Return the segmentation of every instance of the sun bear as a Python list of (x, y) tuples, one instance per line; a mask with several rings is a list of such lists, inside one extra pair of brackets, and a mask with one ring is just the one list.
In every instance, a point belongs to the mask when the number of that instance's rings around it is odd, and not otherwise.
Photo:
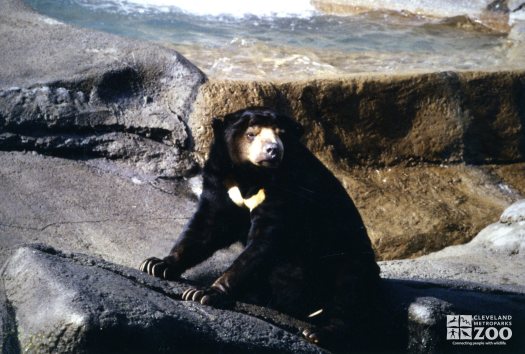
[(176, 279), (186, 270), (209, 258), (216, 251), (240, 240), (245, 246), (244, 250), (225, 272), (209, 287), (197, 289), (193, 288), (184, 291), (183, 299), (210, 305), (220, 305), (232, 299), (257, 302), (306, 320), (312, 325), (301, 333), (309, 341), (323, 345), (347, 339), (350, 332), (356, 335), (375, 300), (379, 282), (379, 270), (371, 244), (359, 212), (339, 181), (300, 141), (302, 127), (292, 119), (267, 108), (254, 107), (227, 114), (223, 120), (214, 117), (213, 124), (214, 140), (203, 169), (203, 190), (195, 213), (177, 240), (168, 256), (163, 259), (148, 258), (140, 266), (141, 270), (154, 276), (169, 280)]

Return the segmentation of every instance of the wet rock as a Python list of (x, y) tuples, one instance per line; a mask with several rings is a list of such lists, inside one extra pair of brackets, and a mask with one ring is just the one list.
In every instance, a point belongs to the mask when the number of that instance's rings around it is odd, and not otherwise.
[[(106, 34), (74, 28), (35, 13), (20, 1), (2, 0), (0, 4), (3, 10), (0, 16), (0, 34), (9, 39), (0, 43), (3, 64), (0, 71), (0, 149), (4, 150), (27, 149), (73, 157), (80, 153), (85, 157), (105, 157), (129, 159), (130, 163), (146, 164), (151, 171), (163, 176), (174, 177), (190, 173), (196, 167), (189, 154), (181, 152), (190, 150), (192, 144), (186, 121), (198, 87), (206, 80), (204, 74), (175, 51), (146, 43), (140, 43)], [(115, 145), (127, 145), (125, 154), (116, 153), (110, 148)], [(130, 139), (145, 142), (134, 147), (126, 142)], [(174, 162), (171, 170), (160, 165)], [(108, 133), (118, 133), (108, 137)], [(114, 144), (106, 144), (109, 139)]]

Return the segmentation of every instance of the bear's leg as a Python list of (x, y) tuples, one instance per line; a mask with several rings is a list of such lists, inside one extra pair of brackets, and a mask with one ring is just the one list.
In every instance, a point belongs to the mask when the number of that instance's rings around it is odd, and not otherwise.
[(197, 210), (186, 226), (184, 230), (179, 236), (169, 255), (162, 259), (151, 257), (141, 263), (140, 270), (154, 276), (169, 280), (173, 280), (177, 278), (186, 270), (207, 259), (217, 250), (228, 246), (239, 239), (240, 235), (249, 227), (248, 217), (241, 214), (242, 210), (230, 202), (226, 193), (215, 195), (210, 194), (203, 196), (200, 201)]
[(284, 231), (278, 226), (283, 224), (277, 219), (281, 216), (273, 210), (272, 205), (265, 202), (252, 211), (250, 215), (251, 225), (248, 234), (246, 246), (243, 251), (226, 271), (209, 287), (205, 289), (188, 289), (185, 293), (184, 300), (189, 300), (212, 305), (224, 303), (224, 298), (230, 296), (238, 296), (246, 291), (247, 285), (255, 274), (264, 273), (271, 267), (275, 256), (278, 251), (278, 240)]
[(183, 300), (195, 301), (203, 304), (215, 306), (221, 306), (229, 302), (227, 299), (233, 296), (238, 297), (240, 293), (244, 292), (249, 277), (260, 272), (266, 265), (265, 263), (270, 245), (268, 242), (256, 241), (250, 241), (244, 250), (228, 269), (209, 287), (203, 289), (191, 288), (185, 291), (183, 295)]
[(380, 280), (375, 262), (368, 267), (364, 264), (352, 261), (345, 264), (338, 264), (336, 268), (329, 267), (333, 270), (334, 277), (329, 277), (330, 284), (326, 288), (326, 292), (323, 296), (325, 303), (319, 310), (310, 314), (310, 320), (312, 327), (303, 330), (302, 335), (309, 341), (334, 350), (365, 349), (373, 344), (374, 332), (373, 328), (379, 310), (379, 288)]

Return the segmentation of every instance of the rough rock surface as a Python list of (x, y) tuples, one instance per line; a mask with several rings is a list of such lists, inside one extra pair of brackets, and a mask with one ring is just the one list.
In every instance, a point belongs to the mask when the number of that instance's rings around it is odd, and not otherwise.
[[(110, 352), (159, 353), (163, 352), (212, 353), (262, 352), (267, 353), (320, 353), (321, 350), (296, 336), (259, 319), (234, 312), (217, 310), (192, 303), (176, 301), (185, 287), (177, 283), (167, 284), (134, 270), (109, 264), (98, 259), (80, 255), (64, 255), (52, 249), (43, 247), (30, 248), (26, 247), (18, 250), (8, 262), (2, 275), (8, 302), (16, 315), (18, 344), (23, 352), (57, 352), (96, 353)], [(42, 298), (46, 298), (46, 306), (42, 306)]]
[(103, 33), (78, 29), (35, 13), (20, 1), (0, 0), (0, 35), (8, 40), (0, 41), (2, 64), (0, 68), (0, 149), (34, 150), (63, 155), (85, 157), (99, 156), (126, 159), (149, 172), (171, 177), (191, 173), (195, 166), (188, 153), (191, 146), (191, 136), (187, 130), (186, 121), (198, 88), (205, 80), (205, 75), (177, 52), (150, 44), (136, 42)]
[[(523, 221), (525, 221), (525, 200), (520, 200), (509, 207), (503, 212), (500, 218), (500, 223), (512, 225), (513, 224), (518, 224)], [(523, 236), (524, 240), (525, 242), (525, 236)]]
[(473, 240), (466, 244), (448, 247), (440, 251), (416, 259), (381, 262), (382, 274), (387, 277), (463, 282), (488, 285), (495, 288), (525, 293), (525, 273), (521, 270), (525, 269), (525, 200), (520, 200), (506, 209), (501, 216), (499, 221), (484, 228)]
[(402, 162), (473, 163), (479, 164), (492, 162), (505, 163), (521, 161), (525, 158), (525, 141), (523, 137), (524, 114), (521, 102), (525, 99), (525, 72), (448, 72), (413, 75), (356, 75), (338, 80), (319, 80), (277, 83), (271, 82), (211, 81), (200, 87), (198, 96), (188, 122), (193, 132), (197, 151), (202, 155), (206, 154), (212, 133), (210, 122), (213, 117), (252, 105), (265, 105), (273, 107), (298, 119), (305, 128), (305, 142), (312, 151), (326, 159), (331, 159), (343, 165), (386, 166)]
[(386, 168), (355, 167), (347, 170), (332, 168), (354, 200), (364, 220), (379, 259), (386, 260), (419, 256), (436, 251), (448, 246), (467, 242), (489, 223), (497, 220), (504, 208), (513, 201), (521, 198), (521, 194), (503, 179), (493, 174), (484, 167), (458, 164), (436, 166), (427, 164), (414, 166), (394, 166)]
[[(256, 306), (237, 303), (233, 310), (220, 310), (197, 304), (179, 301), (181, 293), (188, 286), (179, 282), (164, 282), (133, 269), (115, 265), (96, 258), (79, 254), (64, 254), (44, 245), (19, 248), (6, 264), (1, 274), (6, 296), (2, 321), (12, 330), (3, 332), (4, 348), (33, 352), (171, 352), (175, 351), (207, 353), (236, 352), (322, 352), (318, 348), (296, 337), (302, 322)], [(466, 284), (448, 285), (413, 281), (385, 280), (384, 288), (385, 302), (384, 332), (380, 335), (387, 351), (398, 350), (421, 353), (432, 353), (452, 349), (445, 335), (447, 314), (504, 314), (513, 316), (513, 330), (516, 334), (509, 342), (505, 352), (512, 352), (523, 345), (524, 337), (517, 335), (522, 331), (525, 318), (525, 295), (518, 293), (497, 291), (481, 286), (474, 288)], [(46, 306), (42, 306), (41, 298), (46, 298)]]
[(10, 252), (21, 244), (31, 242), (42, 242), (66, 251), (87, 252), (101, 256), (113, 262), (135, 267), (148, 255), (162, 255), (170, 249), (174, 239), (194, 211), (196, 198), (185, 179), (170, 182), (130, 169), (115, 162), (103, 159), (90, 161), (88, 165), (82, 162), (21, 152), (0, 152), (0, 263), (4, 262)]
[[(190, 215), (195, 205), (195, 197), (191, 188), (192, 181), (165, 181), (124, 168), (112, 161), (98, 160), (85, 163), (27, 153), (5, 152), (1, 155), (1, 207), (2, 223), (0, 241), (3, 262), (23, 242), (43, 241), (65, 250), (102, 255), (106, 259), (135, 268), (142, 259), (151, 255), (163, 256), (186, 220), (178, 220), (181, 215)], [(3, 342), (4, 348), (22, 348), (33, 345), (43, 348), (83, 345), (76, 341), (87, 333), (97, 333), (108, 347), (124, 345), (117, 338), (137, 335), (131, 327), (145, 325), (144, 333), (161, 333), (188, 321), (186, 329), (196, 327), (212, 336), (213, 327), (198, 305), (189, 306), (189, 311), (198, 313), (172, 319), (175, 310), (187, 309), (180, 304), (172, 305), (182, 285), (164, 283), (131, 269), (106, 262), (98, 258), (65, 255), (43, 248), (39, 251), (23, 248), (15, 253), (4, 273), (3, 283), (9, 288), (7, 300), (1, 304)], [(423, 259), (408, 262), (402, 271), (397, 261), (381, 263), (386, 278), (403, 278), (407, 280), (387, 280), (385, 284), (387, 303), (393, 315), (387, 328), (391, 328), (392, 346), (407, 348), (414, 352), (434, 352), (449, 345), (443, 338), (444, 319), (448, 313), (478, 313), (482, 311), (514, 315), (518, 324), (523, 306), (524, 283), (517, 273), (512, 280), (515, 284), (505, 284), (500, 275), (504, 272), (515, 273), (518, 255), (496, 254), (498, 261), (490, 271), (469, 263), (475, 251), (458, 254), (457, 259), (463, 259), (463, 265), (449, 263), (447, 271), (457, 277), (441, 276), (441, 260)], [(75, 307), (58, 317), (71, 322), (71, 314), (82, 310), (81, 328), (102, 325), (101, 332), (83, 332), (77, 337), (72, 326), (61, 332), (40, 323), (46, 334), (32, 336), (31, 341), (17, 340), (27, 330), (20, 327), (22, 322), (13, 320), (42, 307), (40, 300), (45, 292), (36, 288), (22, 296), (24, 289), (33, 289), (35, 284), (55, 284), (64, 285), (54, 290), (74, 295), (68, 299)], [(240, 250), (238, 244), (229, 249), (217, 253), (213, 259), (187, 272), (184, 277), (201, 282), (210, 282), (227, 266)], [(295, 335), (300, 324), (277, 314), (244, 306), (237, 310), (268, 320)], [(123, 288), (129, 288), (148, 299), (147, 305), (133, 306), (145, 311), (142, 317), (123, 305), (124, 300), (137, 304), (123, 294)], [(515, 217), (521, 203), (507, 211), (503, 220)], [(153, 343), (148, 338), (138, 337), (143, 343), (131, 342), (139, 348)], [(194, 350), (215, 352), (204, 342)], [(25, 276), (6, 278), (5, 274), (16, 271)], [(245, 317), (238, 317), (238, 328), (244, 328)], [(228, 340), (225, 348), (239, 348), (234, 345)], [(53, 283), (36, 277), (53, 277)], [(117, 279), (106, 280), (107, 271)], [(102, 291), (103, 307), (97, 302)], [(23, 254), (24, 261), (12, 261)], [(214, 343), (223, 343), (218, 334)], [(486, 254), (480, 253), (480, 259), (487, 260)], [(161, 342), (168, 348), (174, 343)], [(56, 297), (57, 301), (63, 301), (63, 297)], [(125, 274), (121, 280), (117, 274)], [(426, 278), (422, 281), (408, 280)], [(56, 299), (50, 295), (45, 299)]]
[[(19, 0), (0, 0), (0, 94), (0, 150), (34, 150), (30, 153), (0, 152), (0, 265), (10, 257), (0, 274), (0, 335), (1, 353), (75, 351), (120, 352), (320, 352), (295, 336), (302, 323), (272, 311), (240, 303), (231, 312), (178, 301), (184, 283), (158, 281), (133, 269), (146, 257), (164, 255), (194, 209), (199, 187), (195, 160), (201, 163), (211, 137), (210, 118), (249, 105), (270, 105), (297, 118), (306, 128), (305, 143), (338, 175), (360, 208), (377, 250), (384, 259), (419, 255), (468, 240), (525, 193), (525, 159), (524, 117), (525, 81), (524, 72), (472, 73), (439, 73), (419, 75), (349, 77), (341, 80), (277, 83), (208, 82), (202, 73), (174, 51), (105, 34), (78, 29), (37, 14)], [(385, 280), (385, 331), (380, 338), (393, 349), (416, 352), (442, 352), (449, 349), (445, 336), (445, 317), (449, 314), (512, 314), (515, 333), (524, 333), (525, 280), (516, 269), (524, 268), (522, 203), (507, 210), (499, 222), (486, 228), (473, 242), (414, 260), (383, 262), (381, 266)], [(241, 250), (237, 244), (183, 275), (192, 281), (210, 282)], [(524, 348), (524, 337), (515, 334), (506, 352)], [(41, 241), (68, 253), (62, 253), (46, 246), (18, 247)], [(36, 152), (70, 158), (45, 157)]]

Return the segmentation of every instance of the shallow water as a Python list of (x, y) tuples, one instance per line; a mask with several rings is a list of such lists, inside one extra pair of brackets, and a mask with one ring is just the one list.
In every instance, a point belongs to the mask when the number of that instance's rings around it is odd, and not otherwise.
[(201, 0), (30, 0), (26, 1), (38, 11), (64, 22), (126, 36), (153, 41), (175, 48), (212, 77), (232, 79), (302, 79), (316, 77), (336, 77), (347, 74), (365, 72), (398, 72), (525, 68), (524, 60), (519, 60), (523, 47), (519, 40), (511, 39), (507, 34), (490, 30), (479, 21), (460, 16), (446, 19), (419, 15), (402, 11), (371, 10), (345, 14), (331, 15), (318, 11), (308, 0), (276, 1), (272, 0), (239, 2), (223, 1), (205, 2)]

